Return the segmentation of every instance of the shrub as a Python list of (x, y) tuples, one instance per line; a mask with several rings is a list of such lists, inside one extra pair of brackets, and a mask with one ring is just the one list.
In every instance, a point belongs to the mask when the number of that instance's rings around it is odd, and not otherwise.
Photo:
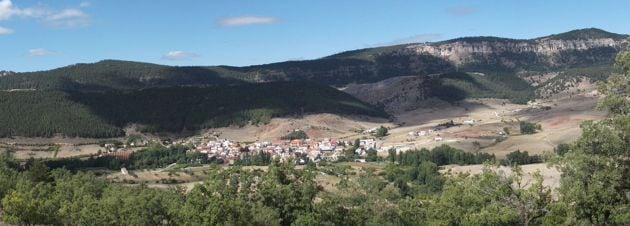
[(536, 133), (537, 130), (541, 130), (542, 129), (540, 124), (525, 122), (521, 121), (520, 124), (520, 130), (521, 134), (532, 134)]

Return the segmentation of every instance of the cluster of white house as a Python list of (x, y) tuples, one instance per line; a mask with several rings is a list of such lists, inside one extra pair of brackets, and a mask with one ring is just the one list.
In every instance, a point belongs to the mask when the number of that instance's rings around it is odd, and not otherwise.
[[(323, 159), (334, 161), (340, 156), (344, 155), (343, 150), (347, 147), (352, 146), (354, 142), (327, 138), (321, 139), (305, 139), (283, 140), (270, 142), (268, 141), (249, 143), (242, 143), (233, 141), (226, 139), (216, 139), (212, 140), (202, 139), (195, 139), (187, 142), (192, 143), (194, 149), (200, 153), (207, 154), (209, 158), (216, 158), (224, 160), (226, 162), (231, 162), (247, 154), (263, 152), (269, 154), (274, 158), (279, 157), (282, 161), (289, 158), (298, 159), (298, 157), (306, 157), (313, 161), (317, 161)], [(368, 149), (377, 149), (377, 142), (373, 139), (364, 139), (359, 141), (359, 148), (356, 149), (356, 153), (360, 155), (365, 155)]]

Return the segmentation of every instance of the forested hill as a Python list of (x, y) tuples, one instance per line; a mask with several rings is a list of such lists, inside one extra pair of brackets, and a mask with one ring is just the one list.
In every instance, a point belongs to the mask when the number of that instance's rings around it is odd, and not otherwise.
[(229, 85), (202, 87), (182, 87), (156, 88), (128, 91), (89, 92), (44, 90), (26, 91), (0, 91), (0, 137), (14, 136), (45, 137), (57, 135), (85, 137), (113, 137), (125, 135), (122, 128), (131, 123), (138, 123), (145, 132), (179, 132), (183, 130), (195, 130), (205, 128), (233, 125), (260, 124), (268, 122), (272, 117), (287, 116), (322, 112), (340, 114), (355, 114), (382, 117), (388, 116), (381, 110), (373, 107), (331, 87), (312, 83), (296, 82), (279, 82), (276, 83)]
[(47, 71), (9, 74), (0, 78), (0, 89), (4, 90), (15, 89), (61, 90), (97, 91), (142, 89), (147, 88), (181, 86), (198, 86), (222, 84), (235, 84), (242, 83), (242, 81), (232, 78), (225, 77), (207, 67), (175, 67), (153, 64), (136, 62), (113, 60), (104, 60), (99, 62), (90, 64), (77, 64)]

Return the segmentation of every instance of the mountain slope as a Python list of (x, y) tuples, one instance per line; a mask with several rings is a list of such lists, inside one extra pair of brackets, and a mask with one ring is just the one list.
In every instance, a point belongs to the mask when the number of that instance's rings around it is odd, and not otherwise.
[[(389, 55), (402, 57), (428, 54), (446, 61), (460, 72), (476, 72), (467, 74), (447, 72), (432, 76), (415, 76), (411, 79), (388, 79), (381, 82), (368, 84), (350, 85), (345, 91), (367, 102), (384, 105), (387, 110), (401, 109), (412, 109), (418, 107), (421, 101), (427, 98), (434, 97), (449, 101), (457, 100), (466, 97), (482, 97), (505, 98), (517, 103), (523, 103), (535, 97), (535, 93), (542, 97), (562, 91), (568, 87), (565, 83), (586, 78), (592, 81), (605, 80), (612, 68), (616, 54), (628, 44), (627, 35), (616, 34), (596, 29), (581, 29), (560, 34), (525, 40), (490, 37), (467, 37), (433, 43), (413, 44), (351, 51), (330, 56), (332, 58), (356, 58), (367, 59)], [(531, 86), (524, 81), (546, 73), (563, 75), (543, 84)], [(483, 82), (482, 86), (471, 84), (471, 81)], [(444, 86), (435, 86), (435, 84), (448, 84)]]
[(88, 137), (110, 137), (124, 135), (122, 128), (129, 124), (140, 124), (143, 130), (149, 132), (176, 132), (223, 126), (267, 123), (272, 117), (318, 113), (353, 114), (386, 117), (384, 112), (356, 99), (350, 95), (329, 87), (312, 83), (296, 82), (278, 82), (276, 83), (232, 85), (226, 86), (157, 88), (129, 91), (88, 92), (74, 91), (16, 91), (10, 92), (0, 91), (0, 137), (12, 136), (47, 137), (57, 135)]
[(495, 98), (508, 99), (513, 102), (523, 104), (534, 97), (534, 88), (521, 79), (512, 76), (475, 73), (451, 72), (450, 73), (438, 74), (427, 77), (419, 76), (404, 76), (387, 79), (376, 83), (362, 84), (352, 84), (342, 90), (370, 104), (381, 106), (389, 112), (394, 113), (407, 111), (426, 106), (425, 100), (432, 98), (437, 98), (445, 101), (452, 102), (463, 100), (465, 98)]

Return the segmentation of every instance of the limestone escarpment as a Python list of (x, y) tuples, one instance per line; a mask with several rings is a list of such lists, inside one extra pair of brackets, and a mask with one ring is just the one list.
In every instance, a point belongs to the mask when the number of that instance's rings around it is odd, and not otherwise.
[(458, 66), (465, 66), (482, 64), (500, 66), (511, 69), (517, 69), (520, 67), (525, 67), (531, 64), (543, 64), (539, 66), (554, 67), (570, 64), (575, 64), (596, 63), (602, 61), (609, 61), (614, 59), (614, 55), (628, 44), (627, 40), (623, 39), (603, 38), (566, 40), (545, 38), (541, 39), (527, 40), (518, 40), (494, 38), (464, 38), (451, 41), (436, 43), (411, 45), (405, 48), (400, 50), (400, 54), (416, 55), (417, 54), (427, 54), (445, 59)]

